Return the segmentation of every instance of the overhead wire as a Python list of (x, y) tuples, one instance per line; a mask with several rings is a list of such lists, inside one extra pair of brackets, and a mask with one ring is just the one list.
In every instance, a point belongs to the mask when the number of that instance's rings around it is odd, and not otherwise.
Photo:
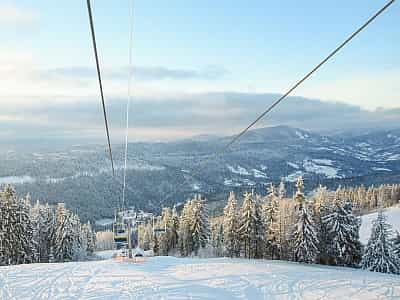
[(337, 53), (356, 36), (381, 14), (390, 6), (396, 1), (394, 0), (390, 0), (379, 10), (373, 15), (361, 26), (355, 31), (347, 38), (337, 47), (331, 52), (319, 63), (310, 71), (303, 77), (292, 86), (292, 87), (276, 100), (263, 112), (253, 121), (230, 141), (222, 150), (221, 153), (225, 152), (228, 148), (238, 140), (250, 129), (263, 118), (288, 96), (314, 73)]
[(103, 88), (101, 74), (99, 61), (95, 33), (93, 18), (90, 0), (87, 0), (87, 6), (89, 18), (90, 27), (92, 40), (96, 65), (98, 79), (100, 91), (104, 120), (107, 138), (109, 154), (111, 163), (112, 170), (112, 174), (115, 175), (115, 172), (114, 163), (111, 145), (109, 129), (107, 117), (106, 107), (105, 104)]
[[(371, 23), (395, 2), (395, 0), (389, 0), (385, 5), (369, 18), (340, 44), (332, 51), (310, 71), (292, 86), (281, 96), (277, 99), (263, 112), (253, 121), (245, 128), (231, 139), (221, 150), (214, 153), (209, 156), (203, 163), (221, 156), (236, 142), (250, 129), (257, 123), (266, 116), (279, 104), (285, 99), (297, 88), (319, 69), (328, 61), (333, 57), (345, 46), (351, 41)], [(179, 188), (187, 183), (186, 177), (184, 175), (184, 182), (176, 188), (174, 193), (169, 194), (164, 200), (167, 200), (173, 195), (177, 193), (178, 188)], [(202, 169), (201, 167), (194, 173), (199, 174)], [(193, 173), (190, 177), (194, 177)]]
[(127, 164), (128, 148), (129, 124), (129, 114), (131, 98), (131, 87), (133, 71), (133, 49), (134, 15), (134, 0), (132, 0), (131, 4), (130, 15), (129, 38), (129, 62), (128, 67), (129, 65), (128, 72), (128, 96), (126, 106), (126, 122), (125, 143), (124, 164), (123, 177), (122, 200), (122, 209), (125, 205), (126, 183)]

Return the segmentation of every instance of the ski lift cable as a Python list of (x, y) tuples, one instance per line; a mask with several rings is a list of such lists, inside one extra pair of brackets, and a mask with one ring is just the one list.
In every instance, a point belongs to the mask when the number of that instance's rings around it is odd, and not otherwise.
[(238, 134), (221, 150), (220, 155), (224, 152), (233, 144), (237, 141), (250, 129), (270, 112), (281, 102), (285, 99), (298, 87), (305, 81), (314, 73), (336, 54), (347, 44), (362, 31), (373, 21), (381, 14), (390, 6), (396, 1), (394, 0), (390, 0), (378, 11), (372, 16), (361, 26), (355, 31), (345, 40), (309, 72), (302, 78), (293, 85), (289, 90), (276, 100), (263, 112), (252, 122), (244, 129)]
[(123, 177), (122, 200), (122, 208), (124, 208), (125, 204), (126, 183), (127, 161), (128, 147), (129, 125), (129, 113), (131, 97), (131, 85), (133, 74), (132, 70), (133, 68), (133, 40), (134, 18), (134, 0), (132, 0), (131, 5), (130, 13), (129, 40), (129, 58), (128, 81), (128, 96), (126, 106), (126, 122), (125, 143), (124, 164)]
[(105, 104), (101, 74), (98, 55), (97, 46), (95, 35), (95, 32), (92, 11), (90, 1), (91, 0), (87, 0), (87, 6), (89, 18), (90, 27), (91, 31), (92, 42), (93, 46), (96, 65), (97, 72), (100, 91), (102, 106), (104, 119), (107, 138), (108, 143), (108, 147), (111, 164), (113, 176), (115, 175), (114, 163), (113, 158), (111, 145), (110, 138), (109, 129)]
[[(304, 82), (321, 67), (328, 61), (333, 57), (345, 46), (351, 41), (370, 24), (380, 15), (396, 1), (394, 0), (390, 0), (380, 9), (365, 22), (332, 51), (310, 71), (298, 81), (286, 92), (276, 100), (263, 112), (252, 122), (244, 129), (236, 135), (219, 151), (215, 152), (208, 157), (203, 163), (221, 156), (236, 142), (250, 129), (257, 123), (266, 116), (279, 104), (285, 99), (297, 88)], [(168, 200), (172, 195), (176, 194), (176, 188), (174, 193), (170, 193), (164, 200)], [(186, 184), (188, 182), (185, 176), (184, 181), (178, 188)], [(203, 168), (200, 168), (194, 173), (199, 174)], [(190, 177), (194, 177), (193, 173)]]

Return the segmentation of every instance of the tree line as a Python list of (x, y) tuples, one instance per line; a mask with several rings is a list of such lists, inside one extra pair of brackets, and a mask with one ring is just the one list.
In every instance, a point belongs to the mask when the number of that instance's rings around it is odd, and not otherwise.
[(67, 209), (63, 203), (59, 203), (56, 207), (46, 204), (42, 204), (37, 201), (35, 205), (31, 206), (31, 200), (29, 195), (23, 198), (18, 197), (12, 186), (8, 185), (0, 192), (0, 265), (8, 265), (26, 263), (45, 262), (61, 262), (82, 260), (93, 254), (95, 243), (95, 236), (91, 228), (90, 223), (84, 224), (81, 223), (78, 216)]
[(382, 210), (379, 210), (378, 217), (373, 223), (371, 236), (365, 248), (360, 242), (359, 231), (361, 224), (360, 212), (393, 205), (400, 200), (400, 185), (384, 185), (374, 188), (340, 188), (335, 191), (329, 191), (321, 186), (307, 198), (303, 193), (303, 182), (300, 176), (297, 181), (295, 194), (290, 198), (286, 196), (285, 183), (281, 182), (279, 186), (269, 185), (266, 196), (246, 192), (239, 203), (235, 194), (231, 191), (222, 215), (214, 218), (209, 218), (205, 200), (199, 194), (186, 202), (180, 214), (174, 209), (164, 208), (155, 225), (155, 232), (151, 223), (139, 226), (139, 245), (147, 250), (152, 248), (156, 255), (178, 255), (182, 256), (205, 255), (234, 257), (275, 259), (309, 263), (362, 268), (377, 272), (400, 273), (400, 234), (394, 235)]

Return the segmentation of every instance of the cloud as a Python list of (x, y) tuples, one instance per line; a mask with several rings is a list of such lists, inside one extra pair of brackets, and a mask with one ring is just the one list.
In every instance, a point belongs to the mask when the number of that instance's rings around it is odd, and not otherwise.
[[(135, 80), (147, 81), (162, 80), (216, 80), (225, 76), (230, 73), (225, 68), (217, 66), (209, 66), (202, 69), (177, 69), (160, 66), (135, 66), (132, 70)], [(64, 78), (84, 79), (93, 78), (96, 71), (94, 67), (77, 66), (70, 67), (56, 68), (42, 71), (41, 76), (48, 79), (57, 78), (57, 79)], [(128, 77), (129, 72), (129, 68), (125, 67), (108, 67), (102, 69), (102, 74), (104, 77), (109, 79), (124, 80)]]
[[(203, 93), (199, 94), (182, 94), (171, 97), (167, 96), (162, 99), (149, 97), (136, 98), (131, 106), (130, 117), (130, 140), (168, 140), (202, 134), (208, 134), (227, 135), (236, 133), (248, 124), (280, 95), (273, 94), (222, 93)], [(3, 108), (0, 113), (0, 127), (9, 132), (14, 132), (14, 136), (22, 139), (34, 136), (42, 138), (72, 138), (84, 140), (91, 139), (99, 141), (104, 140), (104, 132), (102, 114), (99, 98), (84, 101), (68, 102), (45, 102), (22, 110), (16, 106), (9, 105)], [(329, 102), (299, 97), (289, 97), (266, 118), (256, 126), (288, 125), (323, 132), (327, 132), (367, 128), (391, 128), (400, 125), (400, 115), (398, 110), (377, 110), (372, 112), (364, 110), (357, 106), (340, 103)], [(112, 98), (107, 100), (107, 109), (113, 142), (123, 142), (126, 98)]]
[(372, 110), (380, 107), (391, 108), (399, 107), (400, 99), (400, 87), (399, 82), (400, 74), (400, 70), (392, 69), (388, 69), (383, 72), (366, 72), (355, 74), (344, 75), (337, 79), (322, 80), (310, 81), (296, 92), (309, 97), (320, 97), (324, 94), (324, 98), (335, 99), (340, 99), (349, 103), (363, 107)]
[(0, 6), (0, 24), (5, 25), (23, 25), (35, 23), (39, 18), (39, 14), (31, 10), (18, 7), (13, 3), (2, 3)]

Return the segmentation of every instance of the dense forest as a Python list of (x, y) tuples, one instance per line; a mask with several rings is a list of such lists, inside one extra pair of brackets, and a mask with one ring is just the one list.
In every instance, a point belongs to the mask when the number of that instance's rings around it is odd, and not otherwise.
[[(139, 226), (139, 244), (146, 249), (152, 249), (157, 255), (203, 256), (220, 256), (274, 259), (352, 267), (360, 267), (373, 271), (392, 273), (400, 273), (400, 234), (392, 231), (381, 208), (397, 204), (400, 200), (400, 185), (383, 185), (376, 187), (339, 188), (335, 191), (330, 191), (321, 186), (312, 196), (306, 198), (303, 192), (304, 186), (301, 176), (296, 182), (296, 191), (292, 197), (287, 197), (285, 185), (282, 181), (278, 188), (271, 184), (265, 196), (247, 191), (239, 202), (234, 192), (230, 193), (222, 215), (218, 217), (210, 217), (207, 208), (207, 201), (199, 195), (187, 201), (179, 215), (175, 208), (164, 208), (156, 224), (156, 228), (166, 228), (162, 233), (153, 234), (152, 223)], [(360, 213), (379, 209), (378, 218), (374, 221), (370, 239), (364, 247), (359, 240)]]
[(41, 262), (60, 262), (82, 260), (86, 259), (92, 255), (95, 247), (95, 235), (91, 228), (90, 223), (82, 224), (78, 216), (67, 209), (63, 203), (60, 203), (56, 206), (51, 206), (37, 202), (32, 207), (30, 196), (19, 198), (13, 188), (8, 185), (0, 193), (0, 265)]

